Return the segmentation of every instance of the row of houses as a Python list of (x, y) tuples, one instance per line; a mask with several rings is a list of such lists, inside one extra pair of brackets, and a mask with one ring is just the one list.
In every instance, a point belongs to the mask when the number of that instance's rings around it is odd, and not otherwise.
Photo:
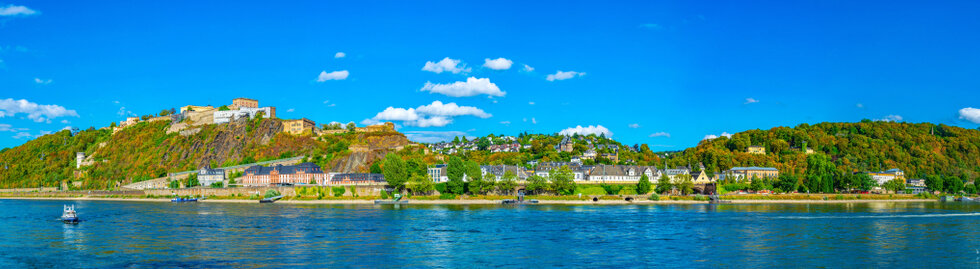
[[(248, 186), (272, 186), (295, 185), (364, 185), (384, 183), (384, 178), (382, 174), (362, 173), (325, 173), (317, 164), (307, 162), (294, 165), (252, 166), (245, 169), (242, 176), (236, 179), (237, 185)], [(204, 186), (209, 186), (216, 182), (226, 182), (226, 172), (222, 169), (213, 169), (209, 167), (204, 167), (197, 171), (200, 184)]]
[[(778, 170), (770, 167), (735, 167), (711, 178), (703, 169), (694, 172), (686, 167), (681, 167), (669, 169), (658, 169), (654, 166), (622, 165), (583, 165), (579, 163), (538, 163), (534, 169), (526, 169), (521, 166), (509, 165), (487, 165), (481, 166), (482, 178), (487, 179), (502, 180), (506, 172), (512, 172), (520, 180), (525, 180), (530, 176), (535, 175), (547, 178), (553, 170), (566, 166), (572, 171), (574, 182), (587, 183), (637, 183), (644, 174), (653, 182), (665, 175), (673, 182), (678, 182), (680, 175), (688, 175), (694, 184), (703, 184), (715, 182), (726, 177), (739, 180), (749, 180), (761, 178), (778, 178)], [(438, 183), (448, 181), (447, 165), (442, 164), (428, 167), (428, 173), (431, 180)], [(470, 178), (464, 175), (464, 181)]]

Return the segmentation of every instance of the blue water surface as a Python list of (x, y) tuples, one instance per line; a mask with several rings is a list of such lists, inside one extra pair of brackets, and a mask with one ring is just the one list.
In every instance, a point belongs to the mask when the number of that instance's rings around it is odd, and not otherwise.
[[(980, 262), (980, 204), (943, 203), (756, 204), (694, 205), (389, 205), (320, 205), (24, 200), (0, 200), (0, 268), (103, 267), (158, 268), (185, 267), (219, 268), (264, 267), (334, 268), (353, 267), (432, 267), (455, 268), (494, 267), (519, 268), (574, 267), (677, 267), (714, 268), (802, 267), (855, 268), (882, 267), (917, 268), (928, 267), (979, 268)], [(58, 221), (63, 204), (75, 204), (83, 223), (69, 226)]]

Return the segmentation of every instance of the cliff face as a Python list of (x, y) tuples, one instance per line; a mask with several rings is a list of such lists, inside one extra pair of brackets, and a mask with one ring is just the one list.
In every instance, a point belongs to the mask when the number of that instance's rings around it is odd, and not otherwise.
[[(63, 180), (83, 181), (83, 188), (99, 189), (164, 176), (168, 173), (194, 170), (206, 165), (218, 167), (306, 155), (313, 162), (323, 167), (325, 171), (348, 172), (366, 172), (372, 162), (379, 159), (389, 150), (402, 147), (410, 143), (402, 134), (395, 132), (381, 133), (328, 135), (321, 137), (295, 136), (284, 133), (281, 121), (276, 119), (242, 120), (218, 125), (180, 126), (175, 130), (173, 125), (180, 124), (167, 121), (145, 122), (130, 126), (113, 134), (106, 130), (95, 130), (83, 131), (73, 136), (67, 131), (44, 136), (21, 146), (0, 152), (0, 164), (8, 167), (0, 171), (0, 187), (8, 188), (13, 187), (57, 186)], [(84, 152), (90, 161), (80, 169), (75, 169), (75, 151)], [(351, 151), (355, 147), (362, 147), (364, 151)]]

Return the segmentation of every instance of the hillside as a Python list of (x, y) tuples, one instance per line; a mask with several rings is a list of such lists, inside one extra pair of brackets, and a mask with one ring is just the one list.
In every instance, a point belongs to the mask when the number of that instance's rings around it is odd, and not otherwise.
[[(402, 134), (396, 132), (382, 133), (347, 133), (327, 135), (318, 137), (285, 134), (280, 120), (258, 118), (216, 125), (203, 125), (180, 132), (166, 132), (172, 123), (168, 121), (143, 122), (123, 129), (113, 135), (109, 129), (101, 130), (92, 129), (79, 132), (73, 136), (67, 130), (43, 136), (17, 147), (0, 151), (0, 182), (0, 188), (56, 186), (63, 180), (81, 180), (85, 189), (102, 189), (113, 186), (165, 176), (169, 172), (194, 170), (204, 165), (216, 167), (298, 156), (307, 156), (312, 161), (332, 171), (353, 172), (363, 172), (368, 170), (368, 165), (390, 149), (402, 147), (410, 143)], [(84, 152), (88, 157), (75, 178), (75, 152)], [(357, 152), (352, 152), (350, 148), (358, 148)]]
[[(732, 136), (703, 141), (697, 146), (671, 155), (667, 162), (672, 166), (702, 163), (708, 171), (720, 171), (738, 166), (769, 166), (778, 168), (783, 174), (802, 175), (806, 173), (809, 159), (827, 158), (836, 166), (838, 174), (848, 174), (859, 171), (879, 171), (895, 168), (903, 169), (911, 178), (926, 175), (940, 175), (955, 176), (965, 180), (975, 179), (980, 173), (980, 131), (932, 123), (898, 123), (865, 120), (857, 123), (823, 123), (812, 125), (802, 124), (793, 128), (779, 127), (768, 130), (753, 130), (737, 133)], [(765, 146), (766, 154), (751, 154), (746, 152), (750, 145)], [(803, 147), (813, 148), (814, 154), (805, 154)]]

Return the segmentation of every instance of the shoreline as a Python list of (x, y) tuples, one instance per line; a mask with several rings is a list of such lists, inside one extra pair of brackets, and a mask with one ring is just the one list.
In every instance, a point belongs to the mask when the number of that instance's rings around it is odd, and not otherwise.
[[(828, 204), (851, 203), (884, 203), (907, 202), (939, 202), (934, 199), (855, 199), (853, 200), (726, 200), (727, 204)], [(597, 201), (581, 200), (538, 200), (538, 205), (646, 205), (697, 204), (710, 204), (706, 201), (680, 200), (662, 200), (658, 201), (642, 200), (632, 202), (621, 200), (601, 200)], [(55, 200), (88, 201), (121, 201), (144, 202), (171, 202), (169, 198), (114, 198), (92, 197), (0, 197), (0, 200)], [(475, 199), (473, 200), (409, 200), (408, 205), (418, 204), (427, 205), (487, 205), (502, 204), (502, 200), (493, 200)], [(279, 200), (275, 204), (295, 204), (299, 205), (308, 204), (345, 205), (374, 205), (374, 200)], [(259, 204), (258, 200), (226, 199), (205, 199), (197, 202), (206, 203), (246, 203)]]

